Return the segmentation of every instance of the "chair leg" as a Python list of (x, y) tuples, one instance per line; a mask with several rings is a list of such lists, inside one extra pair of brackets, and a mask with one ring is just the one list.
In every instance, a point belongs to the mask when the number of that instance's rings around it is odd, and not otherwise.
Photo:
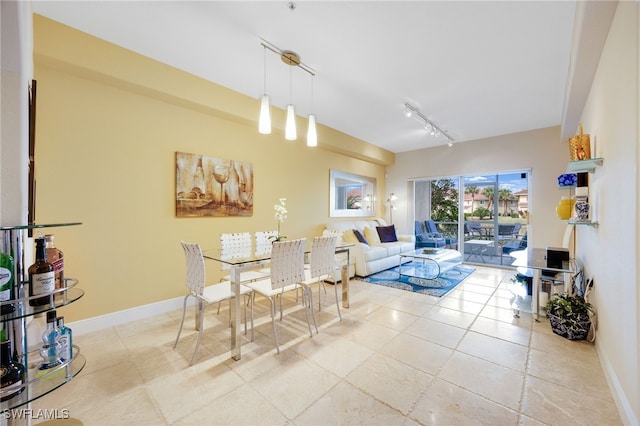
[[(244, 314), (244, 325), (245, 333), (243, 334), (247, 335), (247, 307), (246, 294), (244, 298), (245, 299), (243, 304)], [(236, 297), (238, 297), (237, 295)]]
[(311, 286), (306, 288), (303, 288), (303, 292), (307, 291), (306, 292), (308, 295), (308, 304), (306, 308), (306, 313), (308, 325), (311, 337), (312, 337), (311, 327), (309, 321), (309, 310), (311, 313), (316, 331), (317, 335), (319, 332), (317, 325), (314, 308), (313, 307), (312, 292), (313, 294)]
[(269, 299), (271, 303), (272, 324), (274, 336), (274, 339), (278, 355), (280, 353), (277, 334), (275, 322), (276, 309), (275, 302), (271, 296)]
[(176, 347), (183, 328), (186, 311), (186, 306), (189, 295), (188, 295), (184, 297), (183, 308), (183, 312), (180, 326), (179, 331), (174, 344), (173, 349), (175, 350)]
[(203, 330), (204, 316), (204, 303), (201, 310), (200, 308), (199, 323), (199, 327), (198, 334), (196, 342), (196, 345), (190, 361), (190, 365), (193, 365), (193, 362), (195, 358), (196, 353), (199, 347), (201, 336)]
[[(334, 288), (336, 303), (338, 313), (340, 321), (342, 321), (342, 318), (340, 309), (340, 305), (338, 295), (337, 282), (334, 283)], [(340, 284), (343, 285), (345, 285), (345, 283)]]

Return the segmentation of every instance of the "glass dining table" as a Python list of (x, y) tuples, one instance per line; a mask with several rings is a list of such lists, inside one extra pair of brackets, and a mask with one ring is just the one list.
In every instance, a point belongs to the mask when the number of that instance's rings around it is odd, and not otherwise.
[[(235, 257), (223, 256), (222, 249), (218, 249), (204, 250), (203, 255), (205, 259), (219, 262), (227, 266), (230, 272), (230, 281), (232, 286), (232, 290), (235, 294), (239, 294), (241, 281), (240, 276), (242, 272), (268, 267), (270, 262), (271, 252), (256, 252), (255, 249), (241, 257)], [(230, 305), (231, 313), (231, 358), (237, 361), (241, 359), (241, 314), (240, 297), (235, 297)], [(346, 253), (346, 262), (341, 265), (342, 297), (342, 306), (349, 309), (349, 271), (350, 257), (349, 248), (355, 245), (352, 243), (336, 246), (335, 254)], [(196, 317), (196, 328), (199, 323), (199, 318)], [(308, 250), (307, 248), (306, 254), (310, 253), (310, 241)]]

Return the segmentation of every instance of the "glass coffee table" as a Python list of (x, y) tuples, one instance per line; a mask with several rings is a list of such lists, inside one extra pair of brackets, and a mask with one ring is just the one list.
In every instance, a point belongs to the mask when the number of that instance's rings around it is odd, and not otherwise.
[[(400, 254), (399, 265), (398, 271), (400, 276), (404, 275), (406, 276), (426, 279), (431, 280), (435, 280), (448, 271), (461, 264), (463, 260), (463, 256), (459, 251), (451, 249), (420, 248), (408, 253)], [(408, 258), (412, 260), (410, 264), (405, 264)]]

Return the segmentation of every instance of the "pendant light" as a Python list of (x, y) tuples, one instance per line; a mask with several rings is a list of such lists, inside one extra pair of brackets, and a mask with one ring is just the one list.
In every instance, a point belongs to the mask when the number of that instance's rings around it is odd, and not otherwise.
[(296, 127), (294, 106), (292, 103), (292, 68), (290, 68), (290, 102), (287, 106), (287, 111), (285, 129), (285, 139), (288, 140), (293, 141), (297, 139), (297, 132)]
[[(309, 114), (308, 119), (307, 142), (307, 147), (313, 147), (317, 146), (317, 135), (316, 122), (316, 118), (314, 114)], [(313, 88), (314, 77), (312, 74), (311, 79), (311, 105), (313, 109)]]
[[(286, 140), (293, 141), (297, 139), (297, 135), (295, 109), (292, 99), (293, 86), (292, 73), (292, 68), (299, 68), (315, 77), (315, 70), (302, 63), (298, 54), (289, 50), (282, 50), (273, 45), (265, 40), (261, 39), (261, 44), (265, 50), (265, 75), (264, 80), (265, 93), (261, 99), (261, 112), (259, 126), (260, 133), (263, 133), (264, 128), (265, 133), (270, 133), (271, 125), (270, 126), (269, 98), (266, 92), (266, 50), (269, 50), (279, 55), (283, 63), (290, 65), (290, 84), (289, 103), (286, 109), (285, 136)], [(309, 122), (309, 127), (307, 131), (307, 146), (317, 146), (317, 141), (316, 118), (314, 114), (310, 114), (308, 118)], [(313, 103), (313, 78), (312, 80), (312, 105)], [(265, 123), (269, 123), (269, 131)], [(263, 127), (263, 116), (265, 125)]]
[(266, 47), (264, 47), (264, 93), (261, 98), (261, 105), (259, 119), (259, 133), (264, 134), (271, 134), (271, 122), (270, 103), (270, 99), (266, 89), (266, 84), (267, 80), (266, 73)]

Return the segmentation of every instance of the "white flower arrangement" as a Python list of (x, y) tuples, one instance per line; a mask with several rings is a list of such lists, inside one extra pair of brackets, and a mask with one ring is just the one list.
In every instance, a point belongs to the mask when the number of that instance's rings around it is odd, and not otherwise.
[(288, 212), (286, 208), (286, 198), (282, 197), (279, 200), (279, 204), (274, 205), (275, 214), (275, 218), (277, 222), (277, 228), (278, 235), (275, 239), (275, 241), (279, 241), (287, 237), (280, 235), (280, 225), (283, 221), (287, 219), (287, 214)]

